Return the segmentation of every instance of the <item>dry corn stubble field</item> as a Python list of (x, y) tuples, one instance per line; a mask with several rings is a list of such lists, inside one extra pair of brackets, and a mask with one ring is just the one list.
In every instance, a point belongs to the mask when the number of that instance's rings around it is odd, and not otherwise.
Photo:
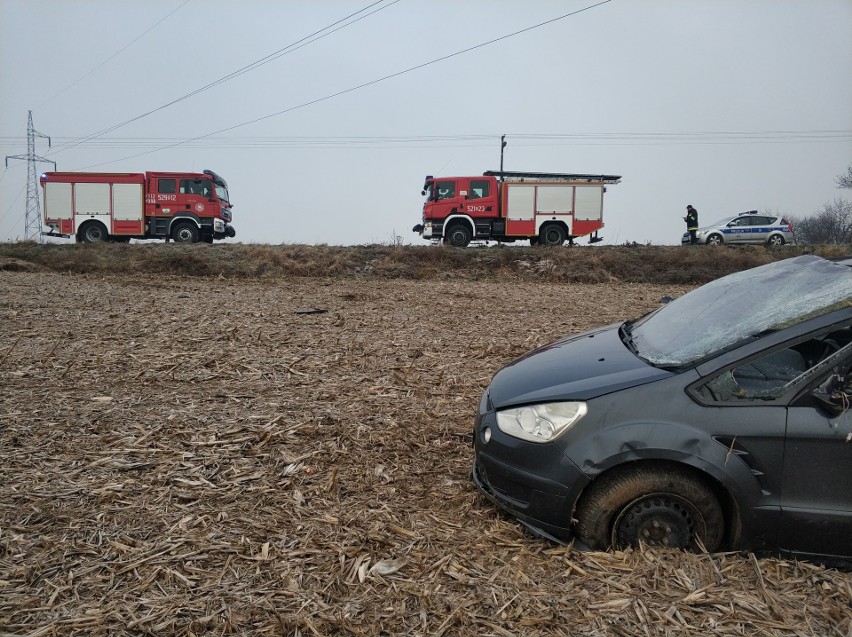
[[(478, 495), (470, 480), (472, 415), (492, 374), (512, 358), (562, 335), (641, 314), (686, 287), (636, 284), (572, 285), (538, 282), (489, 282), (334, 279), (246, 279), (0, 272), (0, 383), (0, 632), (25, 635), (823, 635), (852, 636), (852, 575), (807, 563), (734, 554), (698, 555), (650, 550), (587, 554), (536, 539)], [(313, 307), (327, 313), (297, 314)]]

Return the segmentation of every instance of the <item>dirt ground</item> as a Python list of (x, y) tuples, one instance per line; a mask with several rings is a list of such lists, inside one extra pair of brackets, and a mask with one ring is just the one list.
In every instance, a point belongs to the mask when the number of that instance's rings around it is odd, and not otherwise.
[(698, 555), (650, 550), (587, 554), (532, 537), (478, 494), (470, 481), (472, 418), (482, 392), (496, 369), (535, 346), (593, 326), (633, 317), (686, 290), (676, 286), (309, 279), (291, 280), (78, 275), (6, 271), (0, 278), (0, 631), (23, 635), (769, 635), (852, 635), (852, 575), (802, 562), (732, 554)]

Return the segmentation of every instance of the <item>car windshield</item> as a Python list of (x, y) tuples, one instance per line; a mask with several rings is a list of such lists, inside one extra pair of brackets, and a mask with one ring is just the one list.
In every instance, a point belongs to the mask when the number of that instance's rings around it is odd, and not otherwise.
[(714, 222), (708, 226), (706, 227), (719, 227), (724, 226), (731, 221), (737, 217), (730, 216), (722, 219), (718, 221)]
[(773, 263), (724, 277), (696, 289), (631, 324), (625, 323), (622, 332), (639, 357), (658, 367), (680, 367), (714, 355), (759, 334), (780, 329), (852, 304), (852, 268), (845, 262), (833, 262), (810, 254)]

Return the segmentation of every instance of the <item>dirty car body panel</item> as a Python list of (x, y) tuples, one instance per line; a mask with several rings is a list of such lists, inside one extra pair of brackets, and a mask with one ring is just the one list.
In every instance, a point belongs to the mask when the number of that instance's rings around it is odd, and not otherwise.
[[(779, 262), (716, 280), (633, 322), (601, 328), (555, 342), (518, 359), (498, 372), (483, 395), (475, 421), (473, 479), (484, 495), (540, 535), (565, 542), (575, 539), (599, 549), (622, 544), (634, 532), (667, 545), (687, 546), (677, 532), (656, 536), (651, 526), (675, 511), (688, 518), (687, 532), (704, 536), (697, 529), (720, 525), (718, 548), (776, 551), (828, 557), (852, 557), (852, 414), (824, 400), (828, 387), (843, 387), (852, 359), (852, 259), (831, 261), (808, 255)], [(639, 480), (636, 476), (654, 475), (658, 485), (667, 480), (696, 482), (715, 508), (694, 507), (677, 487), (642, 494)], [(613, 499), (595, 500), (589, 493), (629, 491), (637, 491), (605, 517), (599, 504)], [(591, 532), (589, 517), (600, 517), (598, 533)], [(778, 293), (777, 280), (784, 280), (791, 289)], [(567, 426), (552, 433), (551, 423), (570, 422)], [(568, 404), (568, 416), (550, 415)]]

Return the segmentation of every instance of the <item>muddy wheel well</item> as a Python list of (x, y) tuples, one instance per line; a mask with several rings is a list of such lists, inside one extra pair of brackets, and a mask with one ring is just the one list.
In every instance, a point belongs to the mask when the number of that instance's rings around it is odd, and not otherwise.
[(578, 505), (589, 492), (592, 486), (606, 480), (614, 479), (627, 472), (638, 470), (649, 471), (671, 472), (690, 475), (699, 481), (711, 491), (718, 501), (724, 517), (725, 528), (722, 540), (722, 546), (735, 550), (741, 540), (741, 518), (739, 510), (730, 494), (724, 486), (711, 475), (691, 465), (669, 460), (644, 459), (622, 463), (610, 468), (595, 477), (593, 481), (587, 485), (574, 504), (571, 523), (574, 528), (577, 522), (575, 516)]

